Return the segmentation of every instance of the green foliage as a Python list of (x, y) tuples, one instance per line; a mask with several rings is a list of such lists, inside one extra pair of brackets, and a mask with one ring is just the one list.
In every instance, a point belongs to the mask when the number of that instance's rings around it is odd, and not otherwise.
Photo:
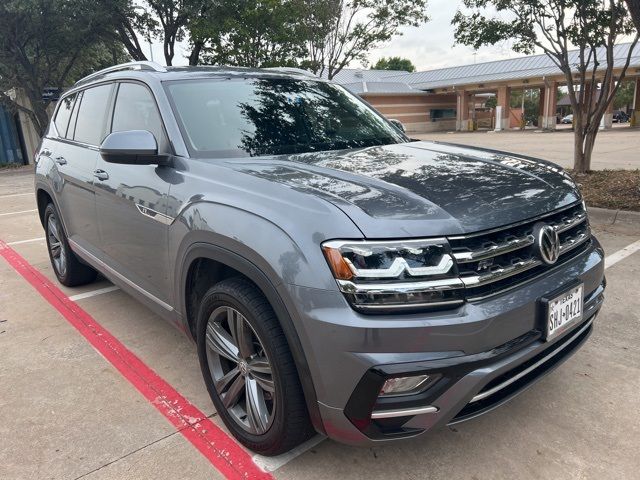
[(304, 57), (306, 28), (300, 20), (300, 13), (305, 7), (304, 0), (242, 0), (223, 4), (210, 17), (198, 25), (200, 37), (208, 37), (208, 43), (203, 48), (203, 63), (251, 67), (296, 66), (300, 58)]
[[(120, 43), (115, 41), (113, 26), (104, 19), (108, 17), (100, 5), (90, 0), (5, 0), (0, 6), (0, 101), (13, 110), (20, 110), (30, 116), (37, 131), (42, 134), (48, 122), (47, 109), (49, 101), (42, 101), (42, 94), (45, 87), (62, 89), (87, 73), (122, 60), (124, 56)], [(20, 89), (28, 98), (28, 104), (16, 102), (7, 92), (13, 89)]]
[(383, 57), (379, 59), (375, 65), (371, 67), (372, 69), (385, 70), (401, 70), (411, 72), (415, 72), (416, 69), (412, 62), (408, 59), (395, 56), (387, 58)]
[(314, 27), (309, 30), (308, 51), (308, 67), (318, 74), (324, 74), (331, 80), (340, 70), (353, 61), (358, 61), (366, 65), (368, 52), (399, 34), (400, 26), (417, 26), (429, 20), (426, 12), (427, 0), (310, 0), (306, 3), (307, 7), (305, 23)]
[[(456, 42), (476, 48), (509, 40), (514, 50), (529, 55), (537, 49), (543, 51), (564, 74), (568, 94), (574, 114), (575, 147), (574, 158), (574, 169), (582, 174), (590, 169), (591, 155), (602, 117), (607, 107), (613, 100), (619, 84), (613, 81), (614, 59), (613, 51), (617, 42), (624, 36), (632, 36), (632, 41), (621, 73), (617, 75), (620, 80), (624, 78), (634, 48), (639, 38), (630, 15), (623, 0), (463, 0), (463, 8), (456, 13), (453, 20)], [(596, 96), (598, 82), (601, 93)]]
[(620, 87), (616, 93), (613, 104), (615, 110), (622, 109), (633, 104), (635, 87), (635, 82), (632, 81), (628, 82), (624, 82)]

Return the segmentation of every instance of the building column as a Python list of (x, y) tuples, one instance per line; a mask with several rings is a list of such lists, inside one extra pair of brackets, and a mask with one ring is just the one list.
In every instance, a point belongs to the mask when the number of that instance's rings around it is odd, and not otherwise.
[[(611, 129), (613, 126), (613, 113), (614, 109), (613, 105), (613, 101), (611, 101), (604, 113), (601, 124), (601, 129)], [(613, 89), (615, 85), (615, 80), (612, 76), (611, 83), (611, 88)], [(601, 96), (603, 91), (601, 90)]]
[(498, 88), (497, 97), (496, 116), (496, 120), (495, 131), (505, 130), (509, 128), (509, 124), (510, 96), (511, 91), (510, 87), (503, 86)]
[(540, 127), (545, 130), (555, 130), (557, 123), (556, 115), (557, 111), (557, 91), (558, 85), (556, 81), (546, 83), (545, 89), (541, 89), (541, 116)]
[(473, 123), (471, 119), (469, 114), (470, 108), (470, 96), (467, 92), (463, 90), (459, 90), (457, 93), (456, 125), (456, 131), (473, 131)]
[(634, 98), (632, 110), (631, 115), (631, 127), (640, 127), (640, 76), (635, 78), (635, 83)]

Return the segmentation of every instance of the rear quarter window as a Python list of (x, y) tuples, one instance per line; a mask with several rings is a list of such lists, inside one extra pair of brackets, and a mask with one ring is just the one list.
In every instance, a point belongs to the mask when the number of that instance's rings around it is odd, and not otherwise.
[(75, 129), (74, 140), (91, 145), (99, 145), (105, 137), (105, 125), (108, 112), (110, 97), (113, 85), (107, 84), (85, 89), (80, 104)]
[(57, 111), (54, 122), (57, 132), (60, 137), (66, 137), (69, 122), (73, 108), (76, 97), (76, 94), (72, 94), (60, 100), (60, 104)]

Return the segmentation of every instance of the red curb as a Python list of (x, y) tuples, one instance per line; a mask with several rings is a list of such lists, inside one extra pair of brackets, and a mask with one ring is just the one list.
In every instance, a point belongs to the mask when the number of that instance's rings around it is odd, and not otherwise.
[(71, 300), (58, 288), (13, 249), (0, 239), (0, 254), (12, 268), (33, 286), (47, 302), (55, 308), (71, 325), (149, 401), (215, 468), (228, 479), (273, 479), (271, 475), (260, 470), (246, 451), (203, 413), (156, 373), (75, 302)]

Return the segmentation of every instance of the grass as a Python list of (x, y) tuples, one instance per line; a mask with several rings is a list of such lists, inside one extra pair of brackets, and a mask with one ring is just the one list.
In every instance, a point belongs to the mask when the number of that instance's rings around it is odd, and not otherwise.
[(640, 211), (640, 170), (608, 170), (592, 171), (587, 174), (574, 174), (571, 170), (569, 172), (579, 186), (582, 192), (587, 205), (601, 208)]
[(6, 170), (18, 168), (23, 167), (24, 165), (20, 163), (10, 163), (0, 162), (0, 170)]

